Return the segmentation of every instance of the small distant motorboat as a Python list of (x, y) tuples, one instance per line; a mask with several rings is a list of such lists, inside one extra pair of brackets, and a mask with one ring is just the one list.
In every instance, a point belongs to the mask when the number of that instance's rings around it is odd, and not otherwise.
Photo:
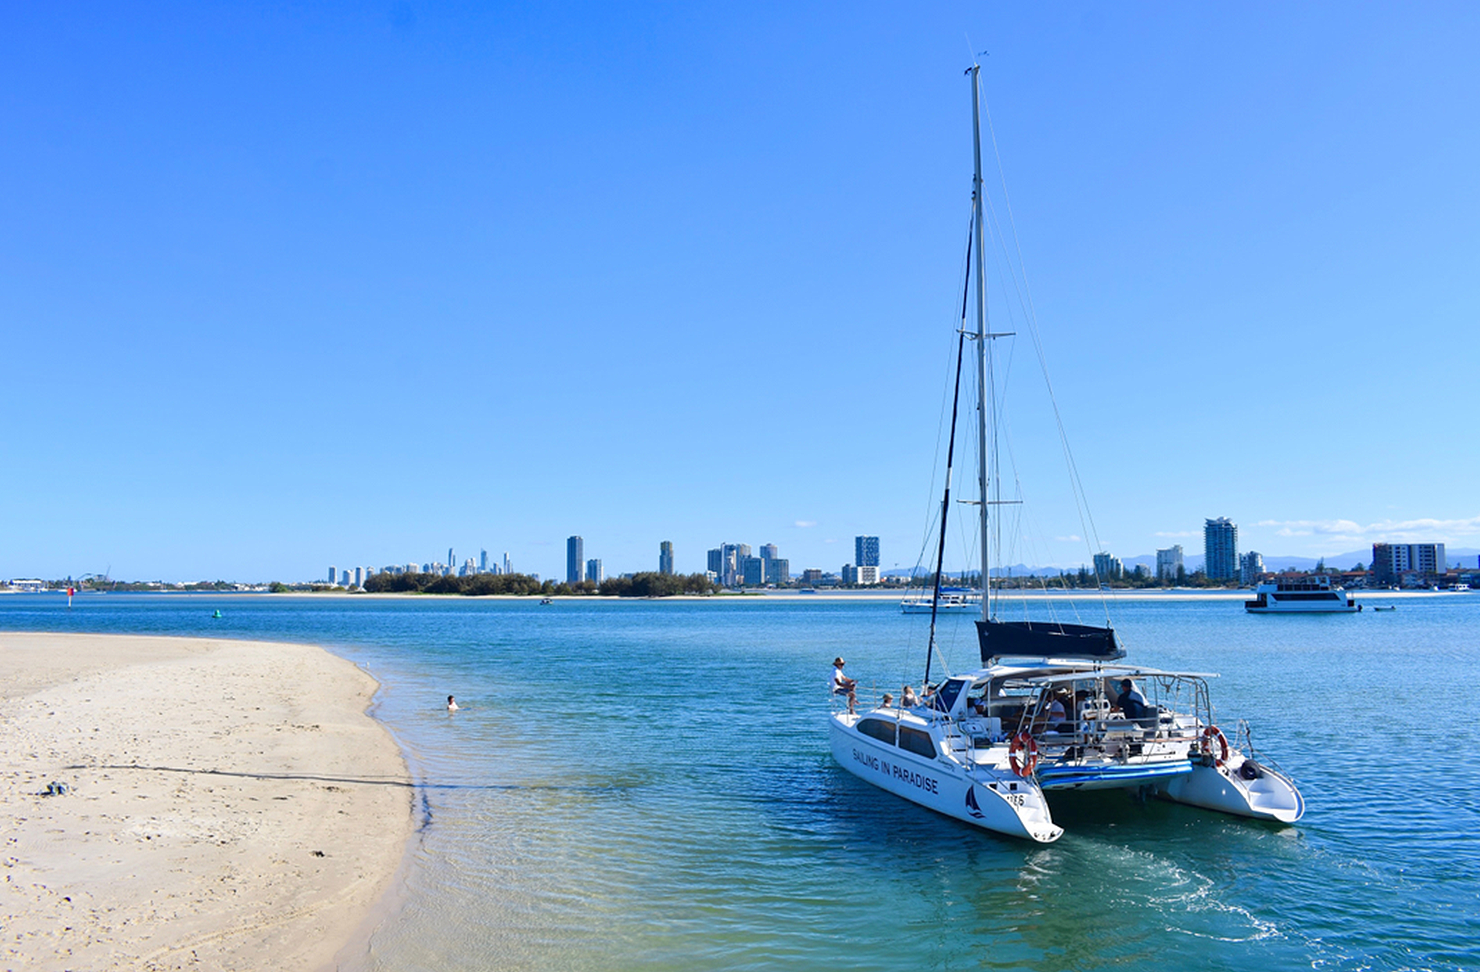
[(1374, 606), (1373, 610), (1382, 612), (1393, 611), (1397, 610), (1395, 605), (1394, 605), (1392, 606)]
[(543, 597), (539, 603), (542, 605), (549, 605), (553, 604), (553, 599), (549, 597)]
[(223, 616), (220, 610), (218, 609), (213, 612), (212, 619), (221, 619)]

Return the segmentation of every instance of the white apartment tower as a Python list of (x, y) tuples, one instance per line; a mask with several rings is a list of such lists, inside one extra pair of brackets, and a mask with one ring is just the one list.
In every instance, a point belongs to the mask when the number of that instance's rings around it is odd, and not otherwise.
[(1156, 551), (1156, 575), (1159, 580), (1170, 580), (1175, 581), (1180, 571), (1184, 570), (1183, 557), (1183, 549), (1181, 545), (1174, 545), (1170, 548)]

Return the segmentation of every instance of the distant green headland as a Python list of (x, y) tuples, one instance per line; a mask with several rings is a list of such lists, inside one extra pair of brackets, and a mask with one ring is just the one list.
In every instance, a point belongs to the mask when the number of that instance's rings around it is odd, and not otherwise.
[(364, 589), (367, 593), (415, 593), (475, 596), (484, 595), (659, 597), (679, 595), (705, 595), (714, 593), (720, 588), (701, 573), (685, 575), (644, 572), (605, 580), (599, 584), (589, 581), (570, 583), (541, 580), (522, 574), (477, 574), (460, 576), (429, 573), (375, 574), (365, 580)]

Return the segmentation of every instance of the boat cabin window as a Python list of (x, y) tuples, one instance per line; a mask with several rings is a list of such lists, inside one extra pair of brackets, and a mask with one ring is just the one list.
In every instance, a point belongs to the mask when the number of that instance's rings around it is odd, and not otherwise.
[(921, 730), (905, 726), (899, 726), (899, 747), (909, 752), (928, 758), (935, 758), (936, 752), (934, 744), (929, 734)]
[(895, 745), (895, 722), (874, 718), (865, 718), (858, 723), (858, 732), (891, 745)]
[(945, 712), (950, 712), (961, 692), (971, 684), (969, 679), (950, 679), (941, 685), (932, 708)]

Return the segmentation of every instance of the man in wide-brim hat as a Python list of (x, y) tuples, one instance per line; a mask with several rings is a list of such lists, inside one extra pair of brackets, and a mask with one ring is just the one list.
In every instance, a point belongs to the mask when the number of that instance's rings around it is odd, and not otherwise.
[(845, 663), (844, 659), (840, 656), (835, 658), (832, 682), (832, 690), (835, 695), (846, 695), (848, 700), (848, 710), (851, 715), (854, 711), (856, 700), (856, 691), (857, 681), (845, 675), (843, 670)]

